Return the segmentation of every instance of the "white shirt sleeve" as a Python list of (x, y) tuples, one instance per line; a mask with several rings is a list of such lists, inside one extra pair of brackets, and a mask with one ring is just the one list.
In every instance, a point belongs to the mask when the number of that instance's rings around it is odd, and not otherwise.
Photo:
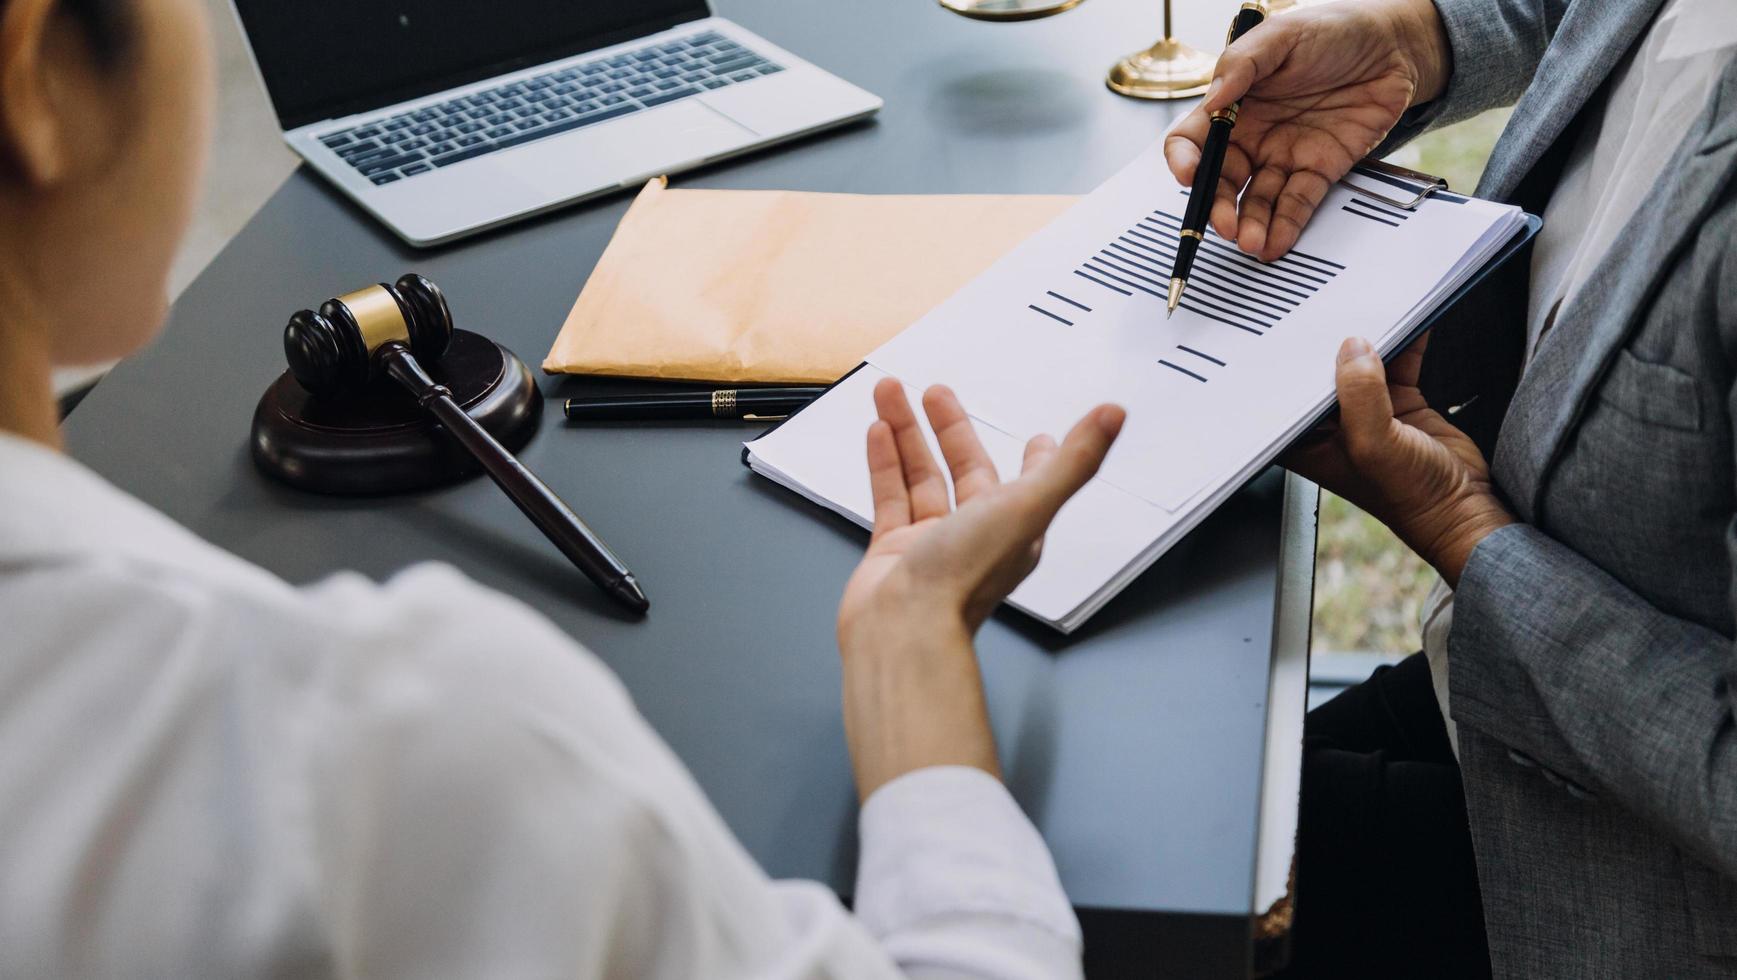
[(860, 820), (862, 845), (855, 907), (860, 921), (909, 976), (1049, 980), (1081, 976), (1081, 935), (1044, 841), (1000, 781), (979, 769), (955, 766), (925, 769), (902, 776), (877, 790), (865, 804)]
[(313, 722), (321, 736), (308, 773), (318, 915), (330, 928), (336, 974), (385, 977), (760, 978), (943, 976), (1001, 979), (1078, 976), (1079, 932), (1042, 841), (999, 782), (976, 770), (938, 769), (910, 774), (877, 792), (864, 812), (859, 921), (818, 883), (770, 881), (738, 843), (681, 764), (642, 720), (613, 674), (534, 613), (445, 569), (423, 568), (399, 576), (381, 592), (336, 582), (324, 592), (360, 630), (358, 648), (330, 663), (328, 708)]

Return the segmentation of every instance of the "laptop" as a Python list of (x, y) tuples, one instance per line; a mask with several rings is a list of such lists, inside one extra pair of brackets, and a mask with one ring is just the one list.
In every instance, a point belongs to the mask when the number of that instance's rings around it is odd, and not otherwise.
[(288, 144), (308, 164), (413, 246), (435, 245), (595, 196), (869, 116), (883, 101), (711, 12), (707, 0), (331, 0), (319, 3), (231, 0)]

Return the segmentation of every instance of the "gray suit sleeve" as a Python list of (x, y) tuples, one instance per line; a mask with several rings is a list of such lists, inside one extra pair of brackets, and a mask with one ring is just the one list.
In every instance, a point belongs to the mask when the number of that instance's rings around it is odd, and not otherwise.
[(1429, 129), (1466, 119), (1486, 110), (1515, 103), (1532, 79), (1545, 50), (1570, 0), (1433, 0), (1443, 22), (1451, 48), (1452, 71), (1446, 91), (1437, 100), (1409, 109), (1372, 156), (1381, 157)]
[[(1728, 876), (1737, 878), (1737, 658), (1732, 639), (1697, 624), (1662, 613), (1580, 555), (1530, 525), (1512, 525), (1486, 538), (1474, 551), (1456, 593), (1455, 623), (1450, 640), (1450, 709), (1457, 723), (1486, 733), (1580, 787), (1616, 801)], [(1726, 530), (1727, 552), (1737, 557), (1736, 519)]]

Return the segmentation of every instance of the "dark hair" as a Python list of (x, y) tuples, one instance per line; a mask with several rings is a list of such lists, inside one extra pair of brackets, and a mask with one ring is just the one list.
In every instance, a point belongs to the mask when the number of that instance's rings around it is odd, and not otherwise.
[(119, 61), (125, 53), (130, 32), (131, 0), (61, 0), (61, 9), (78, 21), (85, 33), (94, 55), (100, 65), (110, 67)]
[[(81, 27), (94, 56), (102, 67), (112, 67), (124, 55), (130, 35), (130, 0), (60, 0), (60, 9), (64, 14), (73, 18)], [(8, 0), (0, 0), (0, 12), (4, 11)]]

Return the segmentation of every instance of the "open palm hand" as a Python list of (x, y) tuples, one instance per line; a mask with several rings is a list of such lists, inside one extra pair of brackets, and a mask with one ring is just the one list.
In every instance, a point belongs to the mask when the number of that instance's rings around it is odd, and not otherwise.
[(1021, 477), (1004, 484), (953, 392), (939, 385), (924, 394), (924, 407), (953, 480), (952, 496), (899, 382), (887, 379), (874, 389), (879, 421), (869, 430), (867, 452), (875, 509), (875, 530), (868, 551), (846, 588), (840, 611), (841, 639), (867, 626), (885, 630), (887, 617), (904, 618), (927, 630), (942, 620), (974, 632), (1000, 602), (1035, 568), (1044, 534), (1060, 507), (1096, 473), (1125, 417), (1120, 409), (1103, 405), (1085, 417), (1060, 445), (1046, 435), (1033, 439), (1026, 447)]
[(1099, 406), (1078, 423), (1061, 444), (1043, 435), (1027, 445), (1020, 477), (1004, 483), (955, 395), (944, 387), (928, 389), (923, 405), (953, 481), (952, 494), (899, 381), (885, 378), (874, 390), (878, 418), (867, 434), (867, 457), (874, 504), (875, 531), (867, 552), (846, 587), (839, 611), (838, 634), (844, 672), (844, 723), (861, 798), (866, 800), (882, 785), (916, 769), (942, 765), (972, 766), (998, 776), (998, 762), (972, 639), (984, 619), (1037, 565), (1043, 536), (1061, 507), (1096, 473), (1125, 419), (1121, 408)]

